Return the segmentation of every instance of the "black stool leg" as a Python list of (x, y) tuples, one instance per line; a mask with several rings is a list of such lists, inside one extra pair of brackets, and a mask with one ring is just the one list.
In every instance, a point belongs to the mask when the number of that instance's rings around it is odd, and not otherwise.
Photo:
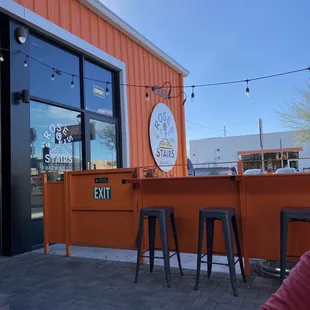
[(156, 217), (154, 216), (149, 216), (148, 219), (149, 240), (149, 245), (150, 263), (150, 270), (151, 274), (153, 272), (154, 264), (155, 248), (156, 222)]
[(233, 216), (232, 219), (232, 223), (235, 239), (236, 245), (239, 261), (240, 268), (242, 275), (244, 283), (245, 282), (247, 282), (244, 270), (243, 261), (242, 253), (239, 236), (237, 223), (236, 216)]
[(222, 219), (222, 222), (223, 230), (225, 242), (227, 254), (228, 263), (229, 267), (230, 275), (231, 282), (234, 294), (236, 296), (238, 295), (237, 290), (237, 286), (235, 269), (234, 258), (233, 237), (233, 233), (231, 219), (226, 216)]
[(206, 220), (207, 232), (207, 273), (209, 279), (211, 274), (212, 268), (213, 248), (214, 230), (214, 219), (208, 219)]
[(170, 272), (170, 264), (168, 234), (168, 214), (165, 212), (161, 212), (159, 219), (160, 223), (160, 229), (162, 246), (163, 252), (164, 266), (167, 284), (168, 287), (171, 287)]
[(286, 271), (286, 264), (287, 244), (288, 224), (288, 219), (283, 212), (281, 212), (280, 219), (280, 278), (281, 282), (285, 279)]
[(199, 215), (199, 219), (198, 238), (198, 245), (197, 256), (197, 260), (196, 277), (195, 290), (198, 290), (200, 274), (201, 265), (202, 247), (203, 238), (204, 226), (204, 218), (200, 211)]
[(181, 260), (180, 256), (178, 240), (177, 235), (177, 231), (175, 221), (174, 214), (170, 214), (170, 218), (173, 232), (175, 244), (175, 246), (177, 257), (179, 268), (181, 276), (183, 276), (183, 272), (181, 264)]
[(142, 213), (143, 212), (140, 212), (140, 216), (139, 229), (138, 233), (137, 248), (137, 256), (136, 271), (134, 283), (137, 283), (139, 274), (140, 262), (141, 253), (142, 241), (143, 235), (144, 221), (144, 217)]

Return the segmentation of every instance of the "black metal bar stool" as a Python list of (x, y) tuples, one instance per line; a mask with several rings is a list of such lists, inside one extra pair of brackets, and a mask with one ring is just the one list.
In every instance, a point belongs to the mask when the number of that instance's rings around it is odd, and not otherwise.
[[(137, 283), (138, 279), (140, 264), (140, 257), (146, 257), (150, 258), (150, 272), (152, 272), (154, 267), (154, 259), (159, 258), (164, 260), (164, 266), (166, 279), (168, 287), (172, 286), (171, 285), (170, 270), (170, 258), (175, 255), (177, 255), (178, 263), (181, 275), (183, 276), (177, 236), (177, 233), (174, 215), (174, 211), (173, 207), (162, 207), (154, 206), (141, 209), (140, 214), (140, 221), (139, 223), (137, 258), (135, 281), (133, 282)], [(149, 249), (142, 252), (141, 251), (143, 234), (144, 222), (144, 218), (148, 218), (149, 240)], [(172, 255), (169, 254), (168, 227), (168, 219), (169, 215), (170, 217), (173, 233), (175, 244), (175, 249)], [(157, 217), (159, 220), (162, 249), (156, 249), (155, 246), (156, 222)], [(155, 250), (163, 250), (163, 257), (155, 257)], [(142, 255), (149, 250), (149, 256)]]
[(295, 256), (287, 256), (287, 245), (288, 223), (291, 222), (305, 222), (310, 223), (310, 208), (296, 208), (291, 207), (287, 208), (283, 208), (281, 211), (280, 216), (280, 280), (283, 281), (285, 277), (286, 273), (286, 258), (289, 257), (297, 257)]
[[(237, 285), (235, 268), (235, 264), (239, 261), (240, 267), (244, 282), (246, 282), (246, 279), (244, 271), (242, 256), (236, 217), (234, 208), (214, 207), (200, 209), (199, 216), (198, 245), (196, 279), (195, 290), (198, 289), (201, 265), (202, 262), (207, 264), (207, 274), (209, 279), (212, 269), (212, 264), (229, 266), (230, 277), (234, 294), (237, 297)], [(228, 262), (228, 264), (212, 262), (213, 250), (214, 226), (215, 219), (222, 222), (224, 236)], [(207, 254), (202, 255), (202, 247), (204, 228), (204, 223), (206, 220), (207, 238)], [(233, 234), (234, 234), (238, 256), (236, 263), (234, 260)], [(207, 255), (207, 262), (201, 259)]]

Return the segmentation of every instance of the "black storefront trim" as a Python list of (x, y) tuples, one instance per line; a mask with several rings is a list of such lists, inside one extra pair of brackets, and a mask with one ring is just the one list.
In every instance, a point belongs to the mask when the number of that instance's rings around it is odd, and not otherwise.
[[(12, 236), (11, 233), (12, 229), (11, 216), (11, 171), (10, 167), (11, 157), (9, 152), (4, 152), (4, 146), (10, 147), (11, 142), (10, 133), (10, 95), (11, 91), (10, 78), (10, 53), (6, 52), (2, 52), (5, 59), (5, 61), (0, 64), (1, 76), (1, 119), (1, 181), (1, 201), (1, 253), (8, 256), (11, 252), (11, 240)], [(0, 34), (1, 32), (0, 42), (2, 47), (9, 48), (10, 44), (10, 27), (9, 18), (1, 13), (0, 18)]]
[[(8, 256), (15, 255), (36, 249), (42, 246), (41, 242), (35, 242), (35, 234), (42, 234), (43, 239), (42, 219), (31, 219), (30, 146), (29, 132), (30, 128), (30, 104), (16, 102), (15, 93), (25, 89), (30, 90), (30, 77), (29, 70), (25, 70), (22, 66), (25, 56), (21, 54), (7, 55), (1, 66), (1, 156), (2, 182), (1, 186), (2, 228), (2, 254)], [(31, 30), (29, 32), (46, 41), (71, 52), (79, 57), (80, 81), (80, 98), (81, 108), (69, 106), (37, 97), (31, 96), (31, 100), (81, 113), (82, 139), (82, 157), (83, 169), (87, 169), (87, 163), (90, 159), (89, 140), (89, 127), (87, 122), (90, 117), (100, 121), (116, 124), (117, 134), (117, 166), (122, 168), (122, 142), (119, 73), (112, 70), (112, 81), (113, 89), (109, 88), (113, 97), (114, 117), (107, 116), (85, 109), (85, 94), (83, 77), (85, 60), (90, 60), (96, 65), (110, 71), (111, 69), (61, 44)], [(20, 50), (29, 56), (29, 36), (25, 44), (17, 44), (15, 37), (15, 29), (20, 26), (28, 27), (15, 20), (8, 17), (0, 19), (1, 31), (1, 45), (13, 50)]]

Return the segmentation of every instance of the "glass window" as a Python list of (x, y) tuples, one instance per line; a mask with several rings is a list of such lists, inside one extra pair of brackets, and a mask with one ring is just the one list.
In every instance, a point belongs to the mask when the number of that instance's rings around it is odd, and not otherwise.
[(58, 181), (63, 180), (63, 172), (70, 170), (82, 170), (82, 139), (80, 122), (81, 118), (80, 113), (33, 101), (30, 102), (30, 151), (31, 169), (30, 174), (32, 190), (32, 196), (31, 200), (32, 208), (32, 218), (38, 218), (42, 217), (42, 185), (41, 172), (47, 172), (49, 181)]
[(84, 79), (85, 91), (85, 103), (86, 109), (92, 111), (106, 115), (110, 116), (114, 116), (113, 109), (113, 95), (112, 74), (111, 72), (91, 63), (92, 62), (84, 61), (84, 76), (91, 79), (108, 82), (109, 83), (104, 83), (87, 79)]
[[(80, 82), (78, 77), (79, 75), (79, 58), (67, 51), (53, 45), (34, 36), (30, 36), (30, 50), (29, 54), (35, 59), (38, 60), (44, 64), (42, 64), (32, 59), (28, 59), (30, 74), (30, 87), (32, 96), (51, 101), (80, 108)], [(55, 72), (50, 68), (44, 65), (47, 64), (53, 68), (55, 68)], [(69, 74), (60, 73), (58, 70), (69, 73)], [(72, 78), (72, 74), (74, 74), (75, 78)], [(73, 88), (71, 85), (73, 79)]]
[(90, 128), (90, 151), (91, 165), (91, 169), (104, 169), (117, 168), (117, 143), (116, 126), (115, 124), (107, 123), (102, 121), (94, 120), (90, 120), (89, 124)]
[(288, 152), (288, 159), (298, 159), (299, 157), (299, 152)]

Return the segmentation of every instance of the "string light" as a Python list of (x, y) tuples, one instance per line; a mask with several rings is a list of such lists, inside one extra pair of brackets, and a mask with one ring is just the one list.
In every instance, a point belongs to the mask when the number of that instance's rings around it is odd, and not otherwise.
[[(293, 74), (298, 73), (305, 71), (310, 71), (310, 66), (305, 68), (299, 69), (264, 76), (256, 77), (246, 80), (248, 82), (276, 77)], [(244, 83), (245, 80), (233, 80), (231, 81), (220, 82), (216, 83), (200, 84), (195, 85), (195, 88), (207, 87), (224, 85), (233, 84)], [(194, 85), (174, 85), (172, 86), (170, 82), (165, 82), (161, 87), (157, 86), (153, 86), (152, 89), (154, 92), (154, 89), (163, 88), (167, 83), (171, 87), (169, 92), (171, 95), (171, 88), (192, 88)], [(33, 60), (53, 70), (53, 67), (31, 56), (26, 54), (23, 51), (19, 50), (16, 52), (23, 54), (28, 58)], [(130, 87), (145, 88), (147, 85), (126, 84), (120, 83), (119, 86), (126, 86)], [(109, 84), (111, 82), (108, 82), (101, 80), (85, 77), (84, 79), (96, 82)], [(57, 71), (64, 74), (69, 75), (73, 74), (62, 70), (54, 70), (58, 75)], [(10, 49), (0, 48), (0, 51), (11, 51)], [(80, 77), (79, 75), (75, 75), (76, 77)], [(169, 93), (168, 96), (169, 98)]]
[(25, 68), (28, 67), (28, 57), (27, 55), (24, 62), (24, 66)]
[(148, 91), (149, 86), (146, 86), (146, 90), (145, 97), (147, 102), (151, 101), (150, 100), (150, 97)]
[[(233, 84), (237, 84), (246, 82), (247, 85), (246, 90), (246, 94), (249, 98), (250, 95), (249, 82), (266, 79), (303, 72), (304, 71), (310, 71), (310, 67), (309, 67), (274, 74), (256, 77), (245, 80), (235, 80), (213, 83), (202, 84), (192, 85), (172, 85), (169, 81), (165, 82), (162, 86), (150, 86), (152, 91), (164, 88), (168, 88), (166, 85), (169, 85), (169, 91), (167, 97), (165, 94), (165, 98), (172, 99), (171, 94), (172, 88), (177, 88), (182, 89), (191, 88), (192, 90), (191, 96), (192, 102), (195, 98), (194, 88), (197, 88), (217, 86)], [(61, 70), (55, 69), (51, 66), (27, 54), (20, 50), (18, 50), (13, 53), (19, 53), (24, 54), (26, 58), (24, 62), (24, 67), (28, 67), (28, 58), (39, 63), (46, 67), (50, 68), (53, 72), (51, 79), (55, 78), (55, 73), (59, 75), (63, 74), (72, 76), (71, 87), (74, 88), (74, 77), (80, 78), (80, 75), (73, 75), (72, 73)], [(106, 83), (106, 95), (109, 96), (109, 85), (111, 82), (104, 81), (92, 78), (87, 77), (83, 77), (84, 79), (100, 83)], [(119, 86), (123, 86), (141, 88), (146, 88), (146, 86), (144, 85), (130, 84), (120, 83)], [(14, 52), (9, 49), (0, 47), (0, 62), (4, 62), (3, 51)], [(310, 83), (310, 77), (309, 80)]]
[(74, 77), (76, 76), (72, 75), (71, 86), (71, 88), (74, 88), (75, 86), (74, 81)]
[(51, 80), (54, 81), (55, 77), (55, 70), (53, 67), (52, 77), (51, 75)]
[(109, 82), (106, 82), (106, 96), (109, 96), (110, 95), (109, 88)]
[(246, 88), (246, 96), (249, 97), (250, 97), (250, 90), (248, 86), (248, 80), (246, 80), (247, 87)]
[(191, 98), (191, 102), (194, 102), (195, 100), (195, 95), (194, 90), (195, 86), (193, 84), (192, 89)]

